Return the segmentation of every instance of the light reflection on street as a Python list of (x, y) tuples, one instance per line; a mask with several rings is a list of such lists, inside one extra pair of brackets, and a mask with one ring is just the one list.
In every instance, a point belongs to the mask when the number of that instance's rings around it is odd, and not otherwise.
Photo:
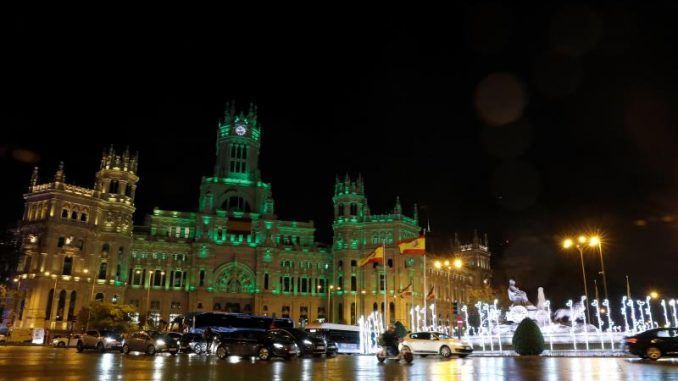
[(72, 349), (57, 349), (41, 347), (4, 347), (0, 348), (0, 379), (17, 379), (43, 381), (47, 379), (72, 380), (197, 380), (201, 381), (216, 380), (334, 380), (343, 381), (372, 380), (512, 380), (599, 380), (610, 381), (626, 379), (649, 380), (678, 380), (678, 360), (664, 359), (657, 362), (646, 360), (622, 358), (551, 358), (529, 357), (475, 357), (444, 360), (434, 356), (424, 358), (416, 357), (412, 364), (389, 362), (380, 365), (373, 356), (339, 356), (328, 359), (311, 357), (286, 361), (279, 359), (268, 361), (231, 357), (221, 361), (215, 356), (180, 354), (176, 356), (165, 354), (150, 356), (141, 354), (125, 356), (119, 353), (100, 354), (95, 352), (77, 353)]

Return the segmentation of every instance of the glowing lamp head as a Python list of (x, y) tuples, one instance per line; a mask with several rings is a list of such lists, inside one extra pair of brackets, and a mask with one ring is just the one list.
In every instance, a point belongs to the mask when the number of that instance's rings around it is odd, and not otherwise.
[(453, 266), (458, 269), (460, 269), (463, 265), (463, 264), (462, 260), (457, 258), (453, 262)]
[(442, 263), (440, 261), (436, 261), (435, 260), (434, 265), (436, 269), (440, 269), (442, 267)]
[(583, 244), (587, 242), (587, 237), (582, 235), (580, 236), (579, 236), (577, 240), (579, 242), (577, 243)]
[(658, 292), (654, 291), (651, 291), (653, 292), (649, 292), (651, 293), (649, 294), (652, 299), (657, 299), (659, 296)]
[(568, 249), (572, 247), (573, 245), (573, 240), (568, 238), (563, 241), (562, 245), (564, 249)]
[(589, 245), (592, 246), (596, 246), (600, 245), (601, 241), (600, 242), (600, 237), (596, 236), (591, 236), (589, 240)]
[(444, 263), (445, 266), (448, 267), (450, 266), (450, 264), (449, 260), (445, 260)]

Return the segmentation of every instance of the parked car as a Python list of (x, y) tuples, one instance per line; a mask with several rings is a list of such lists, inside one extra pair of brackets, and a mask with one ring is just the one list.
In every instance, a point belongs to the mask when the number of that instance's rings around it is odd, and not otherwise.
[(122, 346), (122, 337), (119, 332), (111, 330), (89, 330), (82, 334), (77, 342), (76, 347), (77, 351), (81, 352), (85, 349), (95, 349), (100, 352), (103, 352), (107, 350), (120, 350)]
[(52, 340), (52, 346), (60, 348), (73, 347), (77, 346), (77, 343), (81, 336), (78, 334), (72, 334), (70, 335), (62, 335), (64, 336), (59, 335), (55, 336)]
[(154, 331), (140, 331), (132, 334), (129, 339), (125, 340), (122, 347), (122, 351), (124, 354), (128, 354), (133, 351), (146, 353), (148, 355), (154, 355), (161, 352), (167, 352), (175, 356), (179, 350), (179, 344), (175, 338), (166, 333)]
[(199, 354), (203, 353), (206, 349), (206, 344), (201, 334), (195, 333), (184, 333), (179, 341), (180, 351), (186, 353), (195, 352), (193, 353)]
[(288, 333), (282, 330), (274, 330), (266, 332), (255, 330), (239, 330), (226, 333), (221, 333), (215, 340), (215, 352), (220, 359), (224, 359), (229, 356), (255, 356), (262, 360), (268, 360), (273, 357), (279, 357), (286, 359), (297, 355), (299, 350), (292, 336)]
[(433, 332), (419, 332), (407, 334), (399, 345), (400, 349), (410, 350), (414, 354), (420, 355), (423, 357), (430, 354), (437, 354), (445, 358), (448, 358), (453, 355), (463, 358), (472, 353), (473, 349), (471, 345), (460, 340), (445, 334)]
[[(327, 350), (328, 346), (326, 341), (323, 337), (316, 335), (310, 333), (300, 329), (291, 328), (283, 330), (292, 336), (299, 349), (299, 356), (309, 355), (320, 356), (328, 353)], [(329, 355), (336, 354), (331, 352)]]
[(658, 328), (648, 330), (630, 337), (625, 338), (625, 348), (627, 352), (640, 357), (644, 359), (657, 360), (661, 357), (678, 357), (678, 328)]
[(2, 334), (0, 334), (0, 344), (5, 344), (7, 340), (6, 335)]

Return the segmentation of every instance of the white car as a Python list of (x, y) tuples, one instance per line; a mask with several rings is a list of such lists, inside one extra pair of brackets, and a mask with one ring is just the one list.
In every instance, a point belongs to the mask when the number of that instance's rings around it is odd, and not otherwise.
[(74, 347), (76, 346), (79, 339), (80, 339), (80, 335), (72, 335), (68, 336), (61, 336), (53, 338), (52, 342), (52, 346), (60, 348), (70, 347)]
[(415, 354), (420, 355), (423, 357), (430, 354), (437, 354), (445, 358), (448, 358), (453, 355), (463, 358), (472, 353), (473, 349), (471, 345), (460, 340), (441, 333), (431, 332), (419, 332), (407, 334), (399, 345), (399, 350), (408, 350)]

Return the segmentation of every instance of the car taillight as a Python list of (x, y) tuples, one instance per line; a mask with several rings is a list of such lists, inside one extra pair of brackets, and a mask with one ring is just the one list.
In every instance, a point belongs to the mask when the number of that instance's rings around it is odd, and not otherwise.
[(628, 344), (636, 344), (638, 340), (636, 339), (638, 338), (630, 338), (626, 339), (626, 341)]

